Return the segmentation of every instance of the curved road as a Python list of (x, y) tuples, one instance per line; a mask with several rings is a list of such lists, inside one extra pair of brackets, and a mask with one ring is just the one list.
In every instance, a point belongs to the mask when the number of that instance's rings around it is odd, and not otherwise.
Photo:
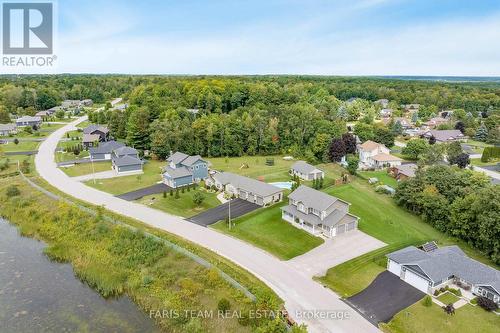
[[(339, 299), (335, 293), (309, 278), (295, 268), (260, 249), (239, 240), (195, 224), (189, 223), (178, 217), (132, 202), (128, 202), (92, 188), (72, 179), (58, 169), (54, 160), (54, 153), (59, 141), (67, 131), (73, 130), (78, 123), (84, 121), (87, 117), (83, 117), (55, 131), (40, 145), (38, 154), (35, 159), (36, 170), (48, 183), (71, 196), (96, 205), (103, 205), (109, 210), (141, 221), (147, 224), (184, 238), (209, 249), (248, 270), (260, 279), (276, 292), (285, 302), (285, 306), (290, 314), (297, 322), (306, 324), (310, 332), (377, 332), (379, 330)], [(338, 312), (347, 313), (342, 320), (338, 318)], [(332, 319), (335, 315), (338, 319)]]

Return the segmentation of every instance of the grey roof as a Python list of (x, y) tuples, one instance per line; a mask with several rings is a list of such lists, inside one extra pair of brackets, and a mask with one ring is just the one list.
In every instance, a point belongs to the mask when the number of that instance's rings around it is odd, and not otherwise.
[(448, 141), (450, 139), (454, 140), (455, 139), (464, 137), (460, 130), (431, 130), (427, 132), (424, 135), (428, 137), (433, 136), (437, 141), (444, 142)]
[(316, 170), (322, 172), (321, 170), (310, 164), (304, 161), (298, 161), (291, 166), (291, 169), (301, 173), (304, 174), (308, 174), (313, 172)]
[(41, 117), (37, 116), (31, 117), (33, 116), (24, 116), (17, 119), (16, 118), (16, 122), (40, 122), (42, 121)]
[(409, 163), (407, 164), (403, 164), (395, 167), (398, 171), (400, 173), (407, 176), (408, 177), (415, 177), (415, 173), (418, 168), (419, 167), (415, 164), (413, 163)]
[(171, 168), (170, 166), (166, 166), (163, 170), (165, 175), (165, 173), (169, 175), (170, 177), (174, 179), (188, 176), (192, 176), (192, 172), (187, 167)]
[(331, 227), (336, 226), (334, 225), (349, 223), (358, 220), (358, 217), (344, 211), (336, 209), (330, 214), (326, 216), (324, 220), (321, 220), (317, 215), (311, 214), (307, 214), (300, 211), (293, 205), (288, 205), (281, 208), (282, 210), (302, 219), (305, 221), (314, 225), (323, 225)]
[(118, 157), (128, 155), (136, 155), (138, 154), (137, 150), (131, 147), (125, 146), (123, 146), (113, 150), (114, 154)]
[(98, 147), (94, 147), (89, 149), (89, 153), (92, 155), (93, 154), (110, 154), (112, 151), (125, 146), (123, 143), (112, 140), (106, 142), (100, 143)]
[(308, 207), (316, 209), (320, 211), (324, 211), (328, 209), (332, 205), (340, 199), (322, 192), (303, 185), (301, 185), (287, 197), (295, 201), (299, 201), (303, 203)]
[(175, 153), (170, 155), (167, 159), (167, 162), (173, 162), (174, 164), (178, 164), (180, 163), (188, 157), (190, 155), (185, 154), (181, 152), (175, 152)]
[(402, 265), (409, 266), (414, 265), (418, 266), (431, 281), (436, 282), (446, 280), (451, 276), (455, 276), (475, 285), (484, 285), (493, 287), (500, 295), (500, 271), (479, 262), (466, 256), (458, 246), (450, 246), (439, 248), (430, 252), (425, 252), (413, 246), (412, 246), (387, 254), (388, 258)]
[(213, 176), (216, 180), (224, 185), (230, 184), (236, 188), (241, 189), (248, 192), (259, 195), (263, 197), (269, 196), (283, 191), (283, 189), (277, 187), (264, 182), (232, 173), (228, 172), (221, 172), (223, 173), (218, 173)]
[(17, 126), (15, 125), (17, 124), (9, 123), (7, 124), (0, 124), (0, 131), (11, 131), (15, 130)]
[(136, 157), (127, 155), (127, 156), (120, 157), (116, 158), (113, 159), (113, 163), (117, 166), (121, 167), (122, 166), (138, 165), (142, 165), (143, 162), (138, 158)]
[(106, 126), (100, 125), (92, 124), (83, 129), (83, 133), (86, 134), (90, 134), (95, 131), (98, 130), (104, 133), (108, 133), (109, 131), (109, 130)]
[(202, 159), (200, 155), (196, 155), (194, 156), (189, 156), (182, 161), (182, 165), (189, 166), (193, 165), (193, 164), (199, 160), (203, 160)]
[(100, 137), (98, 134), (90, 134), (84, 133), (83, 136), (82, 142), (86, 143), (90, 142), (94, 142), (99, 141)]

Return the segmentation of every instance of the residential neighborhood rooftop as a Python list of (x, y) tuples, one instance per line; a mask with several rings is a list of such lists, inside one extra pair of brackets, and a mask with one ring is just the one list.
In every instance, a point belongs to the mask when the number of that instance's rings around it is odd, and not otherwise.
[(320, 169), (318, 169), (314, 166), (304, 161), (301, 160), (296, 162), (291, 166), (291, 169), (295, 170), (304, 174), (307, 174)]
[(264, 196), (268, 196), (283, 191), (282, 189), (277, 187), (258, 180), (239, 175), (229, 172), (223, 172), (219, 173), (216, 173), (213, 177), (223, 185), (230, 184), (237, 188), (245, 189), (259, 195)]
[(348, 203), (333, 196), (327, 194), (323, 192), (315, 190), (305, 185), (301, 185), (287, 197), (293, 200), (303, 202), (306, 206), (311, 207), (320, 211), (324, 211), (337, 202), (341, 202), (346, 205), (348, 205)]

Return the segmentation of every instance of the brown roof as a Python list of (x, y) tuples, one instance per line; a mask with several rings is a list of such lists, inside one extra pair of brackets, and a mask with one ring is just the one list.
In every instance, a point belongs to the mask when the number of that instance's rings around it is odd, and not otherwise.
[(366, 141), (362, 144), (360, 146), (363, 150), (368, 151), (372, 151), (379, 148), (380, 144), (370, 140)]
[(380, 162), (395, 161), (399, 161), (403, 160), (401, 158), (388, 154), (380, 153), (372, 157), (375, 160)]

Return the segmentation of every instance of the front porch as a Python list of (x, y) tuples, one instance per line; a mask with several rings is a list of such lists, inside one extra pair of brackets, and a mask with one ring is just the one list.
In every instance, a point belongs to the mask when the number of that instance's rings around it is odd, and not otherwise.
[(315, 225), (307, 222), (302, 219), (291, 214), (290, 213), (283, 210), (282, 213), (282, 217), (283, 219), (291, 224), (296, 227), (304, 230), (311, 234), (319, 237), (323, 230), (319, 226), (315, 226)]

